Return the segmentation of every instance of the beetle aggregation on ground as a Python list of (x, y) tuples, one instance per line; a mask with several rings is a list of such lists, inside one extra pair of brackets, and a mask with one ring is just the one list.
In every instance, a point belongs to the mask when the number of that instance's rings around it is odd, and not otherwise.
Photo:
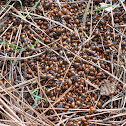
[[(125, 95), (126, 91), (126, 30), (126, 2), (119, 0), (91, 0), (87, 1), (77, 0), (26, 0), (28, 1), (20, 0), (8, 0), (4, 1), (0, 1), (0, 80), (0, 104), (2, 105), (0, 108), (0, 123), (14, 126), (18, 125), (29, 126), (80, 126), (121, 125), (126, 125), (125, 103), (126, 101)], [(108, 4), (110, 6), (101, 7), (100, 3)], [(114, 8), (109, 11), (105, 8), (110, 8)]]

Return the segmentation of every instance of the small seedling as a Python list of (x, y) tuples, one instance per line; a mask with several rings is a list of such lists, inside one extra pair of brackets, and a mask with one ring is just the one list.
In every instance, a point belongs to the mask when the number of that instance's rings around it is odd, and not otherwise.
[(7, 42), (2, 42), (2, 44), (6, 44), (13, 48), (14, 49), (18, 51), (22, 50), (25, 51), (25, 49), (20, 47), (21, 46), (19, 46), (12, 44), (11, 44)]
[(34, 44), (33, 46), (33, 44), (29, 45), (26, 46), (29, 48), (35, 49), (34, 48), (34, 46), (39, 43), (39, 40), (37, 39)]
[[(42, 103), (42, 101), (40, 102), (31, 108), (34, 108), (38, 106), (38, 105)], [(29, 110), (25, 111), (27, 112), (31, 111)]]
[[(37, 89), (33, 90), (31, 93), (32, 96), (36, 98), (41, 99), (47, 101), (49, 101), (45, 98), (41, 98), (41, 97), (37, 95), (38, 93), (35, 95), (34, 93), (39, 91), (38, 87)], [(48, 100), (51, 102), (55, 102), (57, 101)]]

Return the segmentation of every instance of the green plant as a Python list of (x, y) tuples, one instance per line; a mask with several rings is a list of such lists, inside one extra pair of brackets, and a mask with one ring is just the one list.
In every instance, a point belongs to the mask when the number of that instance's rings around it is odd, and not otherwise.
[(19, 46), (12, 44), (11, 44), (7, 42), (3, 42), (0, 44), (6, 44), (13, 48), (14, 49), (18, 51), (22, 50), (25, 51), (25, 49), (20, 47), (21, 46)]
[[(42, 101), (40, 102), (34, 106), (31, 108), (33, 108), (37, 107), (41, 102), (42, 104)], [(31, 111), (29, 110), (25, 111), (27, 112)]]
[(82, 30), (83, 34), (88, 38), (89, 38), (85, 31)]
[(54, 21), (52, 24), (53, 25), (55, 25)]
[(88, 11), (88, 13), (99, 11), (110, 7), (116, 7), (118, 5), (110, 5), (106, 7), (102, 7), (91, 11)]
[(23, 5), (21, 0), (18, 0), (21, 6), (22, 12), (23, 12), (23, 16), (24, 16), (24, 12)]
[[(42, 98), (39, 96), (38, 95), (39, 88), (37, 88), (31, 92), (31, 95), (37, 99), (37, 98), (40, 99), (47, 101), (49, 101), (45, 98)], [(57, 101), (49, 100), (51, 102), (55, 102)], [(36, 94), (33, 93), (37, 92), (36, 93)]]
[(30, 13), (33, 11), (40, 2), (42, 0), (38, 0), (38, 2), (34, 5), (30, 11), (25, 17), (26, 18), (29, 14)]
[(31, 44), (31, 48), (34, 48), (34, 46), (35, 45)]
[(38, 44), (39, 42), (38, 38), (35, 42), (35, 44)]
[(13, 60), (9, 60), (13, 63), (19, 62), (20, 61)]
[(29, 45), (26, 46), (29, 48), (34, 48), (35, 45), (39, 43), (39, 40), (37, 39), (34, 44), (33, 46), (33, 44)]

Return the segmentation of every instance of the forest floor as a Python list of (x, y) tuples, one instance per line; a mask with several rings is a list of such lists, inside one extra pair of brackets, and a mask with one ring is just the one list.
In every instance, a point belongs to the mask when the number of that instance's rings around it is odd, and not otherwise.
[(125, 0), (4, 0), (0, 0), (0, 126), (105, 126), (126, 126), (126, 4)]

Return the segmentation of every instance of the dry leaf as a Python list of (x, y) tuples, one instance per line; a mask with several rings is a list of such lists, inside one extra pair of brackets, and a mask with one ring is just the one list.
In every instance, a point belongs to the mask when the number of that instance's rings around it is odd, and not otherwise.
[(115, 88), (115, 83), (112, 83), (108, 80), (104, 80), (103, 84), (101, 86), (101, 95), (106, 95), (107, 96), (111, 94), (111, 92), (114, 92)]
[(9, 18), (5, 17), (4, 18), (0, 20), (0, 30), (2, 30), (2, 29), (6, 23), (8, 19)]

